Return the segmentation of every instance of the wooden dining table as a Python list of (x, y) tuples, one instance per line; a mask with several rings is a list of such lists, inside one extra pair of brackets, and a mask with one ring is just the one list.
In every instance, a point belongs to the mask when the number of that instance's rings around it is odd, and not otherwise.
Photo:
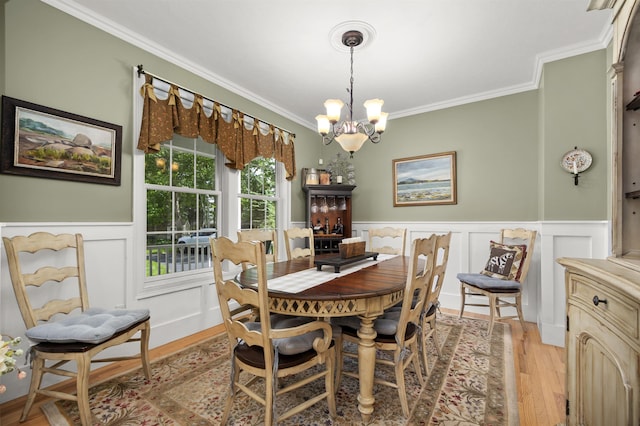
[[(376, 352), (375, 345), (376, 332), (373, 327), (374, 320), (381, 315), (385, 309), (402, 301), (410, 259), (401, 255), (375, 263), (370, 260), (364, 260), (359, 266), (363, 269), (357, 269), (356, 264), (344, 266), (339, 276), (334, 276), (334, 269), (317, 270), (313, 258), (304, 258), (267, 264), (267, 281), (272, 280), (294, 274), (311, 269), (315, 270), (304, 273), (331, 274), (330, 280), (298, 292), (269, 289), (268, 295), (270, 312), (290, 315), (329, 318), (358, 315), (360, 319), (358, 354), (359, 382), (358, 408), (365, 424), (369, 422), (373, 413), (375, 400), (373, 390)], [(255, 287), (257, 280), (257, 268), (250, 268), (238, 274), (235, 280), (242, 286)], [(366, 262), (373, 263), (366, 267)], [(351, 266), (353, 272), (348, 271)]]

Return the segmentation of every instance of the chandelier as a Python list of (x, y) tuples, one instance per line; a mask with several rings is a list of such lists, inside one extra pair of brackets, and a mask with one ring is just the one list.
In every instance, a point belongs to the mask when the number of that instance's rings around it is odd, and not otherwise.
[(382, 112), (383, 99), (371, 99), (364, 102), (367, 113), (367, 122), (353, 121), (353, 56), (354, 48), (360, 45), (363, 41), (363, 34), (356, 30), (346, 31), (342, 36), (342, 43), (350, 49), (351, 66), (350, 86), (347, 90), (350, 96), (348, 116), (345, 121), (340, 121), (341, 110), (345, 103), (338, 99), (329, 99), (325, 101), (326, 115), (320, 115), (316, 116), (318, 131), (322, 136), (324, 145), (328, 145), (335, 139), (345, 151), (349, 152), (352, 159), (353, 153), (359, 150), (368, 139), (373, 143), (380, 143), (381, 135), (385, 130), (388, 113)]

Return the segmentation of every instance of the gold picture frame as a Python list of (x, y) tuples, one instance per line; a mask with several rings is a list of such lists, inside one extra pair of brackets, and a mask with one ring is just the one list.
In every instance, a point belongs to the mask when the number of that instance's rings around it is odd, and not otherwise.
[(2, 95), (2, 136), (0, 156), (0, 173), (113, 185), (120, 185), (122, 132), (121, 126), (12, 98)]
[(454, 151), (397, 159), (393, 160), (393, 199), (394, 207), (457, 204), (456, 157), (456, 151)]

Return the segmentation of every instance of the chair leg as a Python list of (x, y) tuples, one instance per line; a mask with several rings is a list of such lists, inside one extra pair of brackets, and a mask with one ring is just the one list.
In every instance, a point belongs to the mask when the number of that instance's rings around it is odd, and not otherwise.
[(466, 295), (466, 291), (463, 283), (461, 282), (460, 281), (461, 297), (461, 306), (459, 316), (459, 318), (462, 318), (464, 310), (465, 304)]
[[(227, 402), (225, 407), (221, 421), (221, 425), (226, 425), (233, 405), (236, 393), (235, 388), (235, 382), (236, 384), (239, 380), (240, 371), (236, 363), (234, 370), (234, 374), (232, 378), (233, 389), (230, 383), (229, 392), (229, 397), (227, 398)], [(235, 365), (235, 359), (232, 358), (231, 363)]]
[(425, 333), (425, 327), (428, 322), (423, 320), (422, 329), (419, 338), (420, 342), (420, 346), (421, 358), (426, 377), (430, 376), (429, 375), (429, 367), (428, 362), (427, 349)]
[(335, 349), (335, 382), (334, 389), (336, 393), (340, 389), (342, 372), (343, 366), (343, 339), (341, 330), (335, 330), (335, 327), (332, 326), (333, 330), (333, 337)]
[(495, 318), (496, 306), (496, 299), (498, 299), (494, 296), (492, 295), (490, 296), (489, 297), (489, 301), (490, 317), (488, 329), (488, 336), (491, 336)]
[(439, 357), (443, 356), (442, 355), (441, 347), (439, 343), (437, 329), (437, 322), (435, 317), (430, 321), (430, 325), (431, 327), (433, 332), (432, 333), (437, 352)]
[(517, 295), (516, 297), (515, 295), (516, 303), (516, 308), (520, 323), (521, 323), (523, 334), (526, 338), (526, 329), (523, 315), (521, 305), (521, 295)]
[(19, 421), (24, 422), (27, 418), (30, 410), (36, 398), (37, 392), (41, 385), (45, 360), (37, 355), (34, 355), (29, 392), (22, 414)]
[(404, 416), (408, 418), (409, 414), (408, 401), (407, 402), (406, 389), (404, 379), (404, 365), (403, 361), (401, 357), (401, 351), (397, 349), (395, 357), (395, 368), (396, 382), (397, 386), (402, 409)]
[(140, 343), (140, 352), (141, 362), (144, 374), (147, 379), (151, 379), (151, 372), (149, 352), (150, 325), (150, 324), (148, 320), (141, 332)]
[(419, 351), (417, 342), (414, 342), (411, 346), (411, 352), (412, 362), (420, 383), (422, 385), (424, 385), (424, 378), (422, 374), (422, 369), (420, 363), (419, 355)]
[(267, 369), (267, 373), (265, 383), (265, 420), (264, 424), (267, 426), (271, 426), (275, 424), (275, 414), (273, 409), (273, 405), (275, 398), (274, 385), (273, 381), (278, 379), (273, 377), (272, 371)]
[(89, 356), (81, 356), (76, 359), (77, 365), (77, 401), (81, 422), (83, 426), (92, 426), (92, 417), (89, 402), (89, 379), (91, 362)]
[(327, 373), (325, 377), (325, 384), (327, 395), (327, 402), (331, 418), (335, 418), (337, 413), (336, 407), (335, 396), (336, 389), (334, 388), (335, 378), (335, 367), (337, 362), (336, 357), (336, 352), (335, 347), (330, 350), (326, 360), (325, 368), (327, 369)]

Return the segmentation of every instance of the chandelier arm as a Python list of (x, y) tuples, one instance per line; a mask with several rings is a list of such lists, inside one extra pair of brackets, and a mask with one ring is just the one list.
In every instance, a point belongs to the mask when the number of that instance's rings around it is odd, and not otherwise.
[(323, 134), (322, 139), (323, 143), (325, 146), (331, 144), (335, 138), (335, 135), (332, 133), (328, 133), (330, 134), (324, 135)]

